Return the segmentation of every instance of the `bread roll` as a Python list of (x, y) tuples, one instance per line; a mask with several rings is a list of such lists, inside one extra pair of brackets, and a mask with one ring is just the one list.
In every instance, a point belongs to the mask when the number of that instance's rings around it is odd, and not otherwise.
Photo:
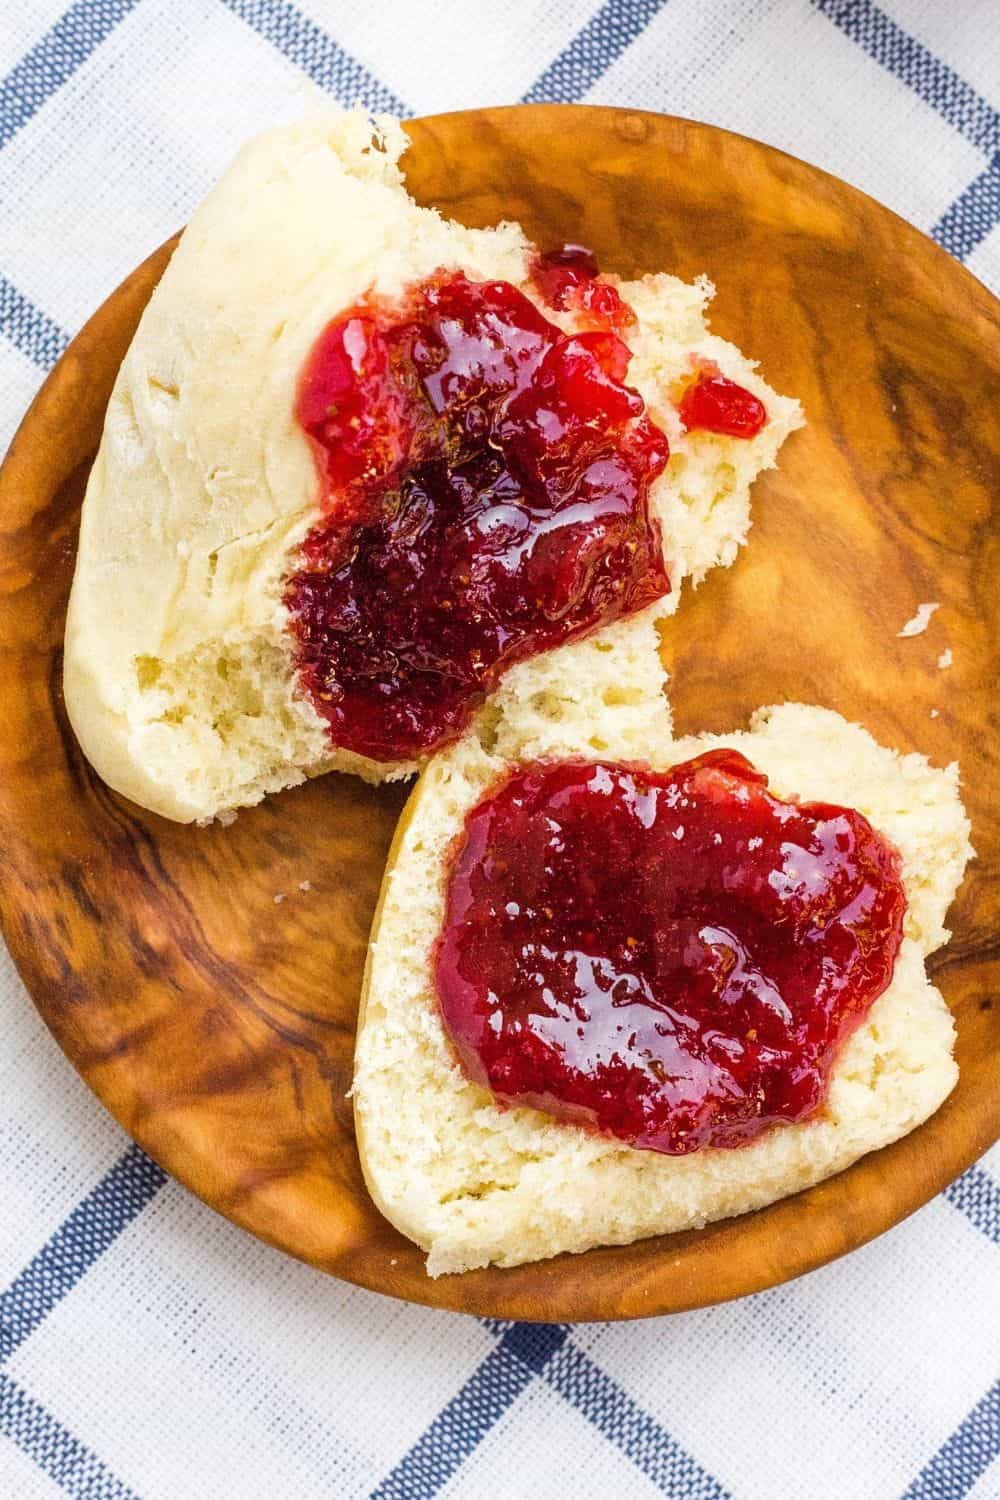
[[(375, 761), (333, 746), (323, 721), (298, 685), (283, 593), (299, 545), (320, 516), (320, 488), (311, 448), (292, 410), (302, 364), (323, 327), (370, 291), (390, 299), (441, 267), (465, 271), (471, 279), (504, 279), (525, 289), (530, 246), (515, 223), (473, 231), (411, 201), (397, 162), (408, 141), (399, 122), (330, 110), (252, 140), (194, 215), (143, 316), (117, 379), (87, 491), (66, 633), (65, 696), (73, 727), (90, 762), (111, 786), (151, 810), (178, 821), (207, 820), (328, 769), (354, 771), (373, 781), (411, 774), (415, 761)], [(621, 289), (640, 317), (629, 376), (670, 438), (674, 456), (651, 494), (673, 583), (671, 595), (634, 618), (599, 632), (602, 643), (654, 641), (654, 619), (676, 607), (682, 583), (733, 559), (749, 528), (749, 485), (800, 419), (797, 403), (774, 394), (736, 349), (708, 333), (704, 315), (712, 287), (656, 274)], [(669, 398), (670, 387), (701, 354), (766, 401), (769, 423), (750, 441), (684, 432)], [(529, 700), (544, 687), (550, 669), (543, 656), (517, 666), (500, 690)], [(563, 649), (590, 660), (590, 643)], [(570, 329), (574, 315), (546, 313)]]
[[(757, 711), (748, 731), (671, 740), (657, 697), (627, 698), (588, 688), (585, 671), (577, 668), (561, 692), (554, 682), (538, 708), (550, 728), (509, 715), (497, 736), (469, 735), (429, 765), (405, 809), (389, 862), (371, 943), (358, 1035), (353, 1095), (361, 1159), (372, 1196), (390, 1221), (427, 1251), (431, 1276), (492, 1264), (503, 1266), (684, 1229), (755, 1209), (815, 1184), (914, 1128), (939, 1106), (956, 1082), (953, 1018), (925, 972), (924, 959), (948, 939), (945, 918), (970, 854), (969, 826), (959, 798), (956, 767), (934, 768), (921, 756), (881, 748), (867, 732), (828, 710), (791, 703)], [(641, 761), (661, 770), (714, 747), (734, 747), (768, 776), (774, 793), (854, 807), (895, 844), (901, 856), (908, 911), (893, 979), (835, 1062), (827, 1102), (811, 1120), (772, 1127), (748, 1145), (671, 1157), (640, 1149), (525, 1107), (503, 1108), (461, 1071), (442, 1026), (431, 976), (431, 952), (443, 918), (446, 852), (469, 810), (511, 765), (534, 756), (541, 744), (549, 755)]]

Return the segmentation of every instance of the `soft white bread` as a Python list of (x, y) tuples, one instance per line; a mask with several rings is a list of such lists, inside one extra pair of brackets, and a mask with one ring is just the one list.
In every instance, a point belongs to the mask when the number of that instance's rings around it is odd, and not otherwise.
[[(473, 231), (411, 202), (397, 162), (408, 141), (398, 123), (330, 110), (250, 142), (193, 217), (142, 319), (113, 389), (101, 446), (88, 485), (66, 635), (65, 696), (72, 723), (87, 756), (108, 783), (148, 808), (180, 821), (207, 819), (330, 768), (356, 771), (374, 780), (411, 773), (410, 762), (378, 763), (332, 748), (323, 722), (296, 684), (282, 593), (295, 550), (319, 516), (319, 486), (311, 449), (292, 412), (297, 379), (308, 350), (327, 323), (370, 291), (389, 298), (442, 266), (525, 286), (529, 247), (518, 225)], [(796, 403), (773, 393), (737, 349), (709, 334), (703, 315), (712, 287), (659, 274), (622, 288), (641, 318), (629, 376), (669, 435), (675, 456), (652, 493), (675, 589), (641, 619), (602, 632), (607, 643), (652, 634), (655, 617), (676, 607), (681, 581), (732, 560), (748, 529), (748, 487), (801, 417)], [(669, 399), (671, 385), (689, 370), (692, 355), (707, 357), (766, 401), (770, 421), (753, 441), (684, 433)], [(536, 659), (513, 670), (502, 690), (528, 702), (545, 689), (549, 666)]]
[[(952, 1019), (942, 997), (925, 976), (924, 957), (948, 939), (945, 917), (972, 851), (955, 766), (937, 770), (918, 754), (902, 755), (879, 746), (867, 732), (827, 710), (795, 704), (759, 710), (747, 732), (669, 740), (657, 698), (643, 696), (625, 704), (605, 698), (583, 710), (568, 702), (546, 736), (512, 717), (492, 744), (470, 735), (427, 767), (404, 813), (388, 868), (372, 938), (356, 1055), (354, 1096), (359, 1145), (368, 1186), (378, 1206), (399, 1229), (427, 1250), (431, 1276), (494, 1263), (502, 1266), (693, 1227), (763, 1206), (818, 1182), (913, 1129), (939, 1106), (956, 1082)], [(899, 848), (908, 902), (904, 939), (891, 983), (837, 1060), (826, 1105), (812, 1121), (776, 1127), (749, 1146), (673, 1157), (638, 1150), (527, 1108), (504, 1109), (460, 1071), (440, 1023), (429, 958), (442, 919), (446, 850), (472, 807), (512, 762), (532, 757), (542, 741), (550, 754), (643, 760), (661, 769), (718, 745), (737, 748), (768, 776), (775, 793), (856, 807)]]

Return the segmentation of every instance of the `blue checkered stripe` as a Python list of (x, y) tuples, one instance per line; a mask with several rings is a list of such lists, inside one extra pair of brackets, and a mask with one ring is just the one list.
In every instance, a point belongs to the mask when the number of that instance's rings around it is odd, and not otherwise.
[[(530, 1385), (539, 1381), (571, 1405), (661, 1493), (691, 1500), (722, 1500), (726, 1489), (575, 1342), (571, 1327), (482, 1322), (495, 1342), (489, 1353), (396, 1465), (371, 1491), (380, 1500), (417, 1500), (437, 1494)], [(168, 1178), (137, 1146), (131, 1146), (0, 1296), (0, 1433), (15, 1442), (57, 1486), (81, 1500), (126, 1500), (134, 1491), (6, 1372), (5, 1365), (161, 1190)], [(815, 10), (923, 101), (982, 155), (982, 166), (932, 227), (933, 238), (960, 261), (968, 258), (1000, 222), (1000, 115), (979, 93), (869, 0), (810, 0)], [(4, 150), (39, 109), (70, 80), (142, 0), (76, 0), (0, 82), (0, 150)], [(408, 105), (289, 0), (216, 0), (333, 97), (407, 115)], [(656, 18), (664, 0), (606, 0), (523, 93), (528, 102), (583, 99)], [(957, 1500), (971, 1491), (1000, 1453), (1000, 1382), (980, 1399), (904, 1491), (903, 1500)], [(69, 340), (64, 328), (0, 273), (0, 330), (21, 353), (43, 370), (56, 360)], [(988, 1171), (974, 1166), (943, 1194), (945, 1201), (994, 1244), (1000, 1244), (1000, 1189)]]

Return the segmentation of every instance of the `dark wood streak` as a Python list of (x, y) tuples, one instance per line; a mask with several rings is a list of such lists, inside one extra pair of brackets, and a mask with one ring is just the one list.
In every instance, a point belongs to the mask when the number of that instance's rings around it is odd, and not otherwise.
[[(735, 728), (757, 704), (798, 697), (832, 705), (898, 747), (961, 760), (978, 857), (950, 919), (957, 937), (931, 965), (956, 1016), (962, 1081), (951, 1099), (918, 1133), (811, 1191), (763, 1212), (697, 1232), (520, 1268), (428, 1281), (419, 1252), (382, 1221), (363, 1189), (346, 1092), (367, 932), (402, 793), (335, 776), (312, 783), (245, 813), (229, 828), (179, 828), (112, 795), (90, 772), (67, 725), (61, 694), (61, 640), (79, 506), (115, 372), (173, 244), (141, 266), (76, 338), (26, 417), (0, 477), (0, 671), (8, 688), (0, 734), (0, 911), (9, 945), (40, 1010), (66, 1052), (111, 1111), (164, 1166), (235, 1222), (320, 1268), (396, 1296), (498, 1316), (555, 1320), (641, 1316), (739, 1296), (798, 1274), (860, 1244), (917, 1207), (986, 1147), (998, 1130), (1000, 815), (996, 800), (997, 497), (1000, 493), (1000, 363), (996, 306), (981, 287), (934, 246), (868, 199), (791, 158), (711, 128), (634, 112), (537, 106), (416, 121), (406, 167), (415, 194), (474, 225), (518, 215), (540, 241), (589, 240), (610, 269), (709, 272), (720, 286), (713, 326), (754, 353), (775, 385), (801, 395), (810, 422), (756, 491), (753, 542), (734, 568), (710, 577), (662, 633), (678, 730)], [(919, 601), (942, 602), (926, 636), (903, 642), (894, 635)], [(947, 644), (956, 664), (943, 674), (933, 664)]]
[[(303, 1020), (310, 1019), (289, 1001), (284, 1001), (271, 994), (257, 981), (251, 990), (235, 965), (220, 959), (207, 939), (193, 905), (171, 878), (161, 859), (153, 833), (141, 820), (126, 813), (124, 801), (115, 798), (120, 825), (130, 828), (131, 836), (122, 846), (150, 900), (160, 904), (168, 915), (172, 944), (165, 950), (169, 954), (175, 947), (192, 964), (200, 968), (217, 994), (246, 1008), (260, 1019), (291, 1049), (305, 1049), (320, 1058), (323, 1046), (304, 1028), (276, 1021), (269, 1007), (285, 1008)], [(158, 954), (131, 929), (130, 933), (133, 955), (140, 963), (148, 955), (152, 955), (158, 967), (163, 961), (163, 955)], [(337, 1028), (339, 1024), (331, 1018), (317, 1023)], [(150, 867), (148, 871), (142, 854), (148, 855)]]
[(93, 898), (87, 888), (82, 867), (77, 860), (64, 860), (61, 867), (60, 876), (67, 892), (72, 898), (80, 914), (95, 923), (101, 923), (102, 913), (99, 905)]
[(1000, 964), (1000, 938), (994, 937), (962, 943), (953, 939), (945, 949), (931, 956), (927, 963), (927, 971), (936, 982), (940, 975), (954, 968), (965, 968), (971, 966), (987, 966), (991, 964)]

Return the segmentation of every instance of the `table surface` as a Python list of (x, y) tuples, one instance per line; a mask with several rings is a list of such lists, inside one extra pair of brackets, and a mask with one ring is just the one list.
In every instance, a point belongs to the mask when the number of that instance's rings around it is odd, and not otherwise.
[[(62, 1058), (0, 950), (0, 993), (7, 1030), (0, 1075), (0, 1496), (228, 1500), (293, 1496), (632, 1496), (940, 1500), (1000, 1497), (1000, 1385), (996, 1382), (1000, 1153), (995, 1151), (920, 1213), (861, 1251), (804, 1279), (740, 1303), (637, 1325), (505, 1325), (397, 1304), (322, 1277), (238, 1232), (170, 1181), (122, 1135)], [(620, 104), (701, 118), (776, 144), (853, 182), (932, 235), (995, 291), (1000, 289), (1000, 36), (994, 0), (897, 0), (877, 6), (861, 0), (553, 0), (415, 0), (394, 10), (341, 0), (88, 0), (5, 0), (0, 17), (0, 425), (4, 442), (69, 336), (130, 268), (178, 226), (248, 133), (299, 112), (306, 90), (408, 114), (528, 99)]]

